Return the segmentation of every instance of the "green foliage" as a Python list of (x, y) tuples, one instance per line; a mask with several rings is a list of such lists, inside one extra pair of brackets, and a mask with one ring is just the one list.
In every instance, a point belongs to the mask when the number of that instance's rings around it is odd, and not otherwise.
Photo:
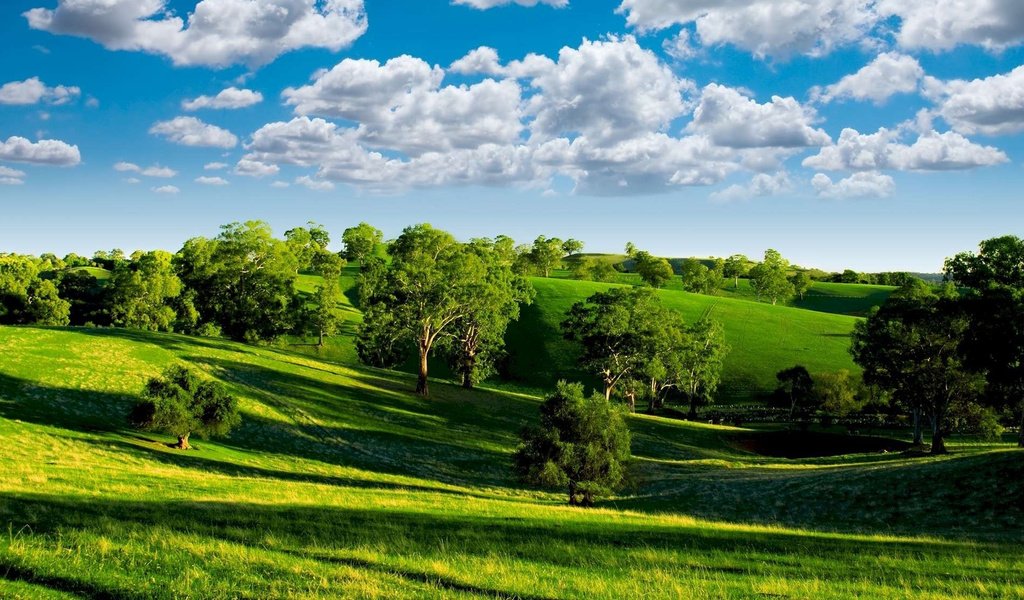
[(163, 251), (154, 251), (133, 256), (130, 261), (119, 262), (107, 285), (107, 308), (111, 323), (116, 326), (154, 331), (172, 331), (178, 318), (172, 302), (182, 293), (182, 284), (173, 267), (171, 254)]
[(789, 263), (781, 255), (778, 251), (770, 249), (765, 251), (764, 260), (750, 269), (749, 274), (750, 281), (759, 299), (769, 301), (773, 306), (780, 301), (785, 302), (794, 295), (794, 287), (788, 278)]
[(586, 399), (581, 384), (563, 382), (558, 383), (555, 393), (548, 397), (540, 407), (541, 423), (539, 428), (526, 430), (521, 434), (522, 442), (514, 457), (515, 471), (523, 481), (548, 487), (567, 489), (569, 505), (592, 506), (597, 498), (612, 493), (622, 485), (630, 455), (631, 436), (620, 409), (611, 405), (607, 399), (596, 394)]
[(635, 251), (631, 256), (634, 262), (634, 269), (640, 276), (643, 281), (652, 287), (657, 288), (663, 287), (674, 275), (672, 267), (667, 259), (656, 257), (645, 251)]
[(789, 281), (792, 285), (794, 292), (800, 300), (803, 300), (807, 291), (813, 286), (814, 282), (810, 276), (806, 271), (800, 270), (790, 277)]
[(166, 369), (161, 377), (151, 379), (147, 384), (139, 401), (129, 415), (129, 422), (136, 428), (167, 433), (178, 436), (178, 449), (189, 449), (189, 436), (194, 433), (202, 437), (221, 436), (227, 435), (241, 420), (236, 399), (228, 394), (223, 385), (215, 381), (202, 379), (194, 372), (183, 366), (175, 365)]
[(684, 290), (693, 293), (710, 294), (719, 287), (715, 285), (714, 277), (710, 276), (710, 270), (697, 259), (689, 258), (682, 261), (680, 265), (681, 278)]
[(317, 261), (319, 270), (321, 274), (321, 282), (317, 287), (312, 299), (312, 307), (307, 310), (306, 321), (309, 332), (318, 337), (318, 346), (323, 349), (325, 337), (335, 335), (341, 319), (337, 311), (337, 307), (341, 299), (340, 278), (341, 272), (345, 261), (336, 255), (329, 253), (322, 253)]
[(29, 257), (7, 255), (0, 257), (0, 324), (32, 324), (56, 326), (68, 325), (70, 318), (70, 303), (60, 297), (56, 285), (50, 279), (41, 279), (37, 261)]
[(90, 322), (94, 324), (109, 324), (109, 317), (104, 310), (104, 297), (103, 288), (97, 278), (86, 270), (75, 269), (62, 271), (57, 278), (58, 294), (70, 303), (70, 310), (69, 317), (71, 325), (80, 326)]
[(298, 262), (287, 243), (273, 238), (269, 225), (259, 221), (250, 221), (243, 224), (235, 223), (223, 226), (220, 234), (216, 239), (195, 238), (188, 240), (175, 258), (178, 275), (186, 286), (196, 292), (195, 304), (202, 322), (215, 324), (228, 336), (236, 340), (253, 342), (273, 339), (293, 329), (299, 305), (294, 283), (297, 275)]
[(807, 369), (801, 364), (778, 372), (776, 377), (780, 384), (780, 389), (788, 403), (789, 415), (790, 419), (798, 418), (802, 420), (807, 418), (811, 412), (817, 408), (819, 399), (814, 394), (814, 382)]
[(565, 255), (570, 257), (577, 255), (583, 251), (585, 245), (584, 242), (571, 238), (566, 240), (562, 244), (562, 250)]
[(726, 259), (723, 264), (723, 276), (734, 280), (734, 289), (738, 289), (739, 285), (739, 278), (746, 276), (750, 269), (750, 261), (744, 254), (735, 254)]
[(548, 277), (553, 269), (558, 268), (561, 264), (562, 257), (564, 256), (563, 243), (559, 238), (547, 238), (542, 235), (536, 238), (528, 254), (530, 263), (532, 264), (537, 273), (544, 277)]
[(859, 381), (846, 369), (834, 372), (818, 373), (813, 378), (814, 382), (813, 389), (816, 396), (816, 403), (824, 413), (832, 417), (843, 417), (860, 410), (865, 407), (869, 400), (868, 394), (864, 394)]
[(311, 221), (307, 223), (308, 227), (299, 227), (291, 229), (285, 232), (284, 236), (290, 250), (296, 259), (300, 270), (319, 270), (321, 258), (325, 255), (329, 255), (327, 248), (330, 242), (330, 235), (323, 226)]
[(356, 226), (345, 230), (342, 236), (345, 258), (352, 261), (361, 263), (374, 254), (375, 248), (383, 241), (383, 233), (367, 223), (362, 222)]

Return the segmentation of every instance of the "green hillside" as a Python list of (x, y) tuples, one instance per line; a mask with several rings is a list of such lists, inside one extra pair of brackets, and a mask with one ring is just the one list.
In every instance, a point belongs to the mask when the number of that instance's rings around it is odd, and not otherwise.
[[(772, 391), (777, 385), (775, 373), (799, 363), (812, 372), (858, 370), (848, 353), (849, 337), (855, 318), (752, 302), (732, 298), (714, 297), (667, 290), (659, 293), (664, 304), (690, 320), (698, 318), (708, 309), (723, 324), (727, 342), (732, 349), (725, 362), (721, 389), (723, 397), (729, 401), (750, 400), (755, 394)], [(608, 286), (600, 283), (534, 278), (537, 297), (533, 305), (525, 308), (519, 322), (512, 325), (507, 337), (511, 361), (509, 370), (515, 380), (529, 387), (550, 388), (559, 378), (582, 379), (586, 376), (576, 369), (577, 346), (560, 338), (559, 324), (571, 305)]]
[[(803, 298), (794, 298), (790, 304), (794, 307), (821, 312), (858, 316), (866, 315), (872, 307), (881, 305), (896, 288), (888, 286), (823, 282), (814, 282)], [(733, 281), (727, 281), (720, 292), (725, 297), (757, 301), (756, 295), (747, 279), (740, 279), (738, 288), (734, 288)]]
[[(251, 347), (215, 340), (107, 329), (0, 328), (0, 526), (0, 598), (255, 598), (376, 597), (514, 598), (737, 597), (1006, 598), (1022, 596), (1022, 451), (953, 439), (948, 458), (914, 458), (896, 453), (791, 460), (766, 458), (740, 449), (757, 432), (633, 415), (634, 485), (593, 510), (569, 509), (560, 495), (525, 489), (510, 476), (509, 460), (519, 428), (535, 419), (538, 398), (492, 391), (469, 392), (439, 383), (429, 401), (411, 395), (412, 379), (402, 374), (325, 363), (287, 350)], [(227, 440), (195, 441), (198, 451), (171, 451), (167, 437), (124, 430), (124, 416), (144, 381), (174, 361), (188, 364), (225, 383), (241, 402), (244, 424)], [(689, 296), (680, 296), (679, 305), (691, 311)], [(563, 288), (538, 284), (542, 294)]]

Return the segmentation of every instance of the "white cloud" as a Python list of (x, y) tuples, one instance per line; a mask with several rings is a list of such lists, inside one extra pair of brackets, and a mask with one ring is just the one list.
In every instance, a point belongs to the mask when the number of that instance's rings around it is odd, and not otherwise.
[(1005, 163), (1008, 159), (1005, 153), (993, 147), (976, 144), (954, 132), (939, 133), (934, 131), (921, 133), (914, 143), (909, 145), (900, 142), (900, 132), (883, 128), (873, 134), (862, 134), (852, 128), (845, 128), (836, 144), (823, 148), (817, 155), (806, 158), (802, 163), (806, 167), (823, 170), (875, 171), (880, 170), (922, 171), (959, 170)]
[(622, 0), (617, 12), (625, 14), (628, 24), (641, 30), (655, 30), (695, 22), (698, 36), (704, 45), (729, 44), (748, 51), (759, 57), (774, 57), (785, 58), (798, 54), (817, 56), (829, 53), (833, 48), (861, 40), (877, 21), (877, 15), (873, 8), (873, 0)]
[(281, 170), (276, 164), (269, 164), (247, 158), (244, 158), (238, 161), (234, 170), (235, 174), (259, 178), (270, 175), (275, 175)]
[(937, 104), (936, 112), (957, 131), (965, 134), (1006, 135), (1024, 131), (1024, 66), (1020, 66), (1008, 73), (971, 81), (957, 80), (944, 82), (931, 78), (927, 78), (925, 87), (927, 96)]
[(241, 64), (257, 67), (273, 61), (280, 54), (306, 47), (324, 48), (337, 52), (364, 34), (368, 26), (362, 0), (201, 0), (184, 20), (168, 7), (166, 0), (59, 0), (56, 9), (35, 8), (23, 13), (31, 28), (55, 33), (90, 38), (111, 50), (135, 50), (167, 56), (177, 65), (199, 65), (219, 67)]
[(277, 180), (279, 181), (275, 181), (270, 184), (273, 188), (281, 189), (290, 187), (290, 184), (288, 182)]
[(52, 105), (62, 105), (72, 102), (80, 96), (81, 92), (79, 87), (58, 85), (53, 87), (46, 86), (38, 77), (33, 77), (23, 81), (7, 83), (0, 87), (0, 105), (30, 105), (42, 102)]
[(682, 94), (693, 89), (693, 83), (678, 77), (652, 52), (641, 48), (633, 37), (596, 41), (586, 40), (576, 49), (566, 47), (560, 51), (557, 63), (546, 68), (533, 79), (532, 84), (540, 92), (530, 100), (530, 112), (536, 116), (532, 126), (533, 136), (539, 139), (549, 139), (564, 135), (583, 135), (595, 140), (614, 142), (651, 132), (665, 130), (672, 120), (683, 114), (686, 108)]
[(227, 163), (221, 162), (211, 162), (204, 165), (204, 170), (223, 170), (229, 166)]
[(820, 146), (831, 143), (831, 139), (825, 132), (812, 126), (816, 118), (815, 110), (803, 106), (793, 98), (782, 98), (774, 95), (769, 103), (761, 104), (745, 96), (735, 89), (716, 84), (710, 84), (704, 88), (692, 122), (687, 126), (690, 131), (706, 134), (718, 145), (734, 148), (796, 148)]
[(222, 128), (208, 124), (194, 117), (177, 117), (172, 120), (157, 122), (148, 130), (151, 134), (164, 136), (170, 141), (181, 145), (190, 146), (224, 148), (231, 148), (237, 145), (238, 139), (234, 134)]
[(45, 139), (34, 142), (20, 136), (11, 136), (5, 141), (0, 141), (0, 160), (43, 165), (62, 166), (73, 166), (81, 163), (81, 156), (77, 145), (71, 145), (59, 140)]
[(465, 56), (453, 62), (448, 69), (450, 72), (467, 75), (479, 74), (490, 75), (498, 75), (503, 74), (504, 70), (500, 63), (500, 59), (496, 50), (490, 47), (482, 46), (471, 51)]
[(180, 192), (180, 190), (177, 186), (170, 185), (161, 186), (152, 188), (152, 192), (163, 194), (176, 194)]
[(898, 16), (902, 22), (896, 37), (903, 48), (938, 51), (950, 50), (961, 44), (978, 45), (991, 50), (999, 50), (1024, 42), (1024, 4), (1017, 0), (878, 0), (878, 10), (883, 17)]
[(912, 93), (917, 90), (919, 82), (924, 75), (924, 70), (915, 58), (895, 52), (887, 52), (879, 55), (870, 63), (853, 74), (843, 77), (840, 81), (821, 90), (817, 89), (812, 90), (812, 97), (826, 103), (835, 100), (851, 99), (856, 100), (869, 100), (880, 106), (893, 95)]
[(204, 95), (191, 100), (182, 101), (182, 108), (187, 111), (194, 111), (202, 109), (238, 109), (248, 107), (262, 102), (263, 98), (262, 94), (253, 90), (228, 87), (212, 97)]
[(20, 185), (24, 183), (24, 179), (26, 175), (25, 172), (0, 165), (0, 184), (7, 185)]
[(835, 182), (825, 174), (819, 173), (812, 178), (812, 185), (819, 197), (828, 198), (858, 198), (873, 197), (880, 198), (889, 196), (895, 191), (895, 183), (892, 177), (874, 171), (856, 172), (845, 179)]
[(148, 177), (161, 178), (170, 178), (176, 176), (177, 172), (171, 168), (155, 165), (143, 168), (134, 163), (122, 161), (114, 164), (113, 169), (119, 172), (134, 172)]
[(368, 146), (393, 149), (411, 155), (434, 151), (473, 148), (490, 143), (511, 143), (517, 141), (524, 127), (521, 120), (521, 91), (517, 82), (510, 79), (498, 81), (488, 79), (470, 86), (440, 86), (445, 72), (417, 58), (401, 56), (381, 64), (376, 61), (346, 59), (330, 70), (318, 73), (312, 84), (297, 89), (289, 88), (283, 92), (287, 104), (294, 105), (296, 114), (332, 116), (359, 122), (358, 138)]
[(669, 38), (664, 41), (662, 47), (666, 54), (678, 61), (686, 61), (696, 56), (699, 52), (694, 43), (690, 30), (683, 28), (673, 37)]
[(122, 180), (126, 183), (132, 184), (132, 185), (136, 184), (141, 183), (141, 180), (135, 177), (129, 177)]
[(725, 202), (751, 199), (749, 198), (775, 196), (793, 188), (788, 172), (781, 171), (774, 174), (760, 173), (755, 174), (749, 183), (743, 185), (735, 184), (711, 195), (712, 199)]
[(452, 0), (452, 4), (469, 6), (477, 9), (484, 10), (511, 4), (515, 4), (520, 6), (531, 7), (543, 4), (559, 8), (567, 6), (570, 0)]
[(334, 189), (335, 185), (330, 181), (319, 179), (314, 179), (308, 176), (300, 176), (294, 181), (298, 184), (315, 191), (329, 191)]
[(195, 182), (205, 185), (218, 186), (224, 186), (230, 184), (227, 180), (221, 177), (216, 177), (202, 176), (195, 179)]
[(141, 168), (137, 165), (129, 162), (122, 161), (114, 164), (113, 168), (117, 171), (122, 172), (140, 172)]

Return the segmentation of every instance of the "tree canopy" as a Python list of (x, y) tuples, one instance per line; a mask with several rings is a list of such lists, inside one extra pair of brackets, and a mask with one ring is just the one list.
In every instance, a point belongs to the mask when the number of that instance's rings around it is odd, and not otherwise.
[(228, 434), (241, 420), (236, 399), (228, 394), (223, 385), (216, 381), (203, 379), (195, 372), (181, 365), (170, 366), (160, 377), (150, 379), (142, 393), (142, 397), (130, 413), (129, 422), (134, 426), (142, 429), (172, 434), (178, 438), (176, 449), (190, 449), (189, 437), (193, 433), (202, 437), (221, 436)]

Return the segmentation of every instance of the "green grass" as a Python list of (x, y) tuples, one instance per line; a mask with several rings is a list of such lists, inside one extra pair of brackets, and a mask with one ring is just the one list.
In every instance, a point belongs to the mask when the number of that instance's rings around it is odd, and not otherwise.
[[(862, 284), (850, 284), (823, 282), (814, 282), (803, 298), (794, 298), (790, 304), (795, 307), (814, 311), (856, 316), (864, 316), (873, 306), (881, 306), (896, 287)], [(725, 297), (757, 301), (756, 295), (747, 279), (740, 279), (738, 289), (731, 280), (726, 282), (720, 293)]]
[[(726, 359), (721, 390), (724, 402), (749, 401), (757, 395), (769, 392), (777, 386), (776, 372), (796, 364), (803, 364), (813, 373), (846, 369), (854, 372), (858, 370), (847, 351), (855, 318), (722, 297), (715, 297), (668, 290), (659, 291), (663, 304), (692, 321), (709, 309), (715, 318), (723, 322), (727, 343), (733, 348)], [(553, 279), (533, 278), (538, 297), (533, 305), (524, 308), (520, 321), (511, 326), (507, 339), (511, 357), (510, 372), (514, 379), (529, 388), (543, 389), (551, 387), (560, 378), (592, 380), (578, 370), (575, 364), (580, 351), (576, 345), (561, 338), (559, 324), (571, 305), (602, 289), (607, 289), (610, 284)]]
[(77, 267), (69, 269), (70, 272), (85, 272), (94, 277), (101, 283), (105, 283), (112, 276), (112, 272), (106, 269), (97, 267)]
[[(565, 598), (687, 597), (896, 598), (1024, 598), (1022, 536), (1024, 453), (1002, 445), (952, 442), (953, 455), (937, 459), (875, 454), (799, 460), (770, 459), (738, 450), (734, 440), (750, 431), (634, 415), (634, 485), (592, 510), (567, 508), (561, 495), (523, 488), (510, 476), (509, 459), (520, 427), (536, 418), (538, 398), (491, 390), (470, 391), (435, 383), (430, 401), (413, 396), (408, 375), (328, 363), (287, 350), (243, 346), (223, 341), (107, 329), (0, 328), (0, 598), (303, 598), (326, 597)], [(198, 451), (171, 451), (168, 437), (125, 430), (123, 417), (145, 380), (173, 362), (184, 362), (224, 382), (240, 399), (245, 421), (229, 439), (196, 442)], [(692, 300), (680, 294), (680, 306), (689, 311)]]

